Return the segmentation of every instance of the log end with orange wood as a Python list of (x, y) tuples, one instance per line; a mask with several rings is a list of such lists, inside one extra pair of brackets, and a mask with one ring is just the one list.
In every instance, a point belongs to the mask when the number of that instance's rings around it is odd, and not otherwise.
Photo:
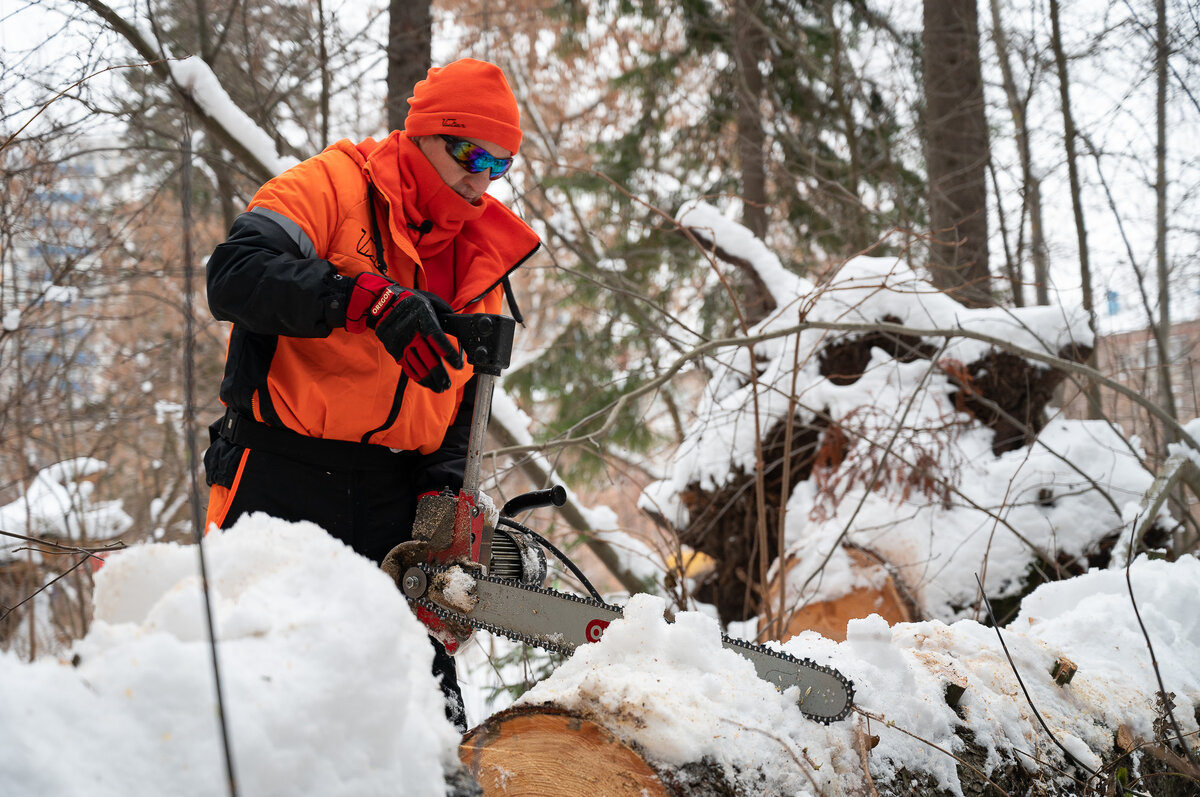
[[(920, 619), (914, 602), (900, 581), (882, 559), (871, 552), (855, 547), (845, 547), (845, 551), (850, 558), (851, 566), (867, 577), (859, 580), (874, 586), (854, 588), (840, 597), (810, 603), (787, 612), (781, 622), (768, 620), (769, 612), (763, 612), (759, 621), (759, 634), (767, 638), (785, 641), (807, 630), (815, 631), (832, 640), (845, 642), (847, 624), (850, 620), (863, 618), (877, 613), (891, 625)], [(766, 605), (777, 615), (779, 601), (780, 577), (772, 582)], [(795, 565), (795, 560), (789, 558), (788, 566)], [(781, 580), (786, 584), (786, 571)]]
[(512, 709), (491, 717), (465, 735), (459, 749), (459, 758), (482, 788), (484, 797), (560, 797), (564, 795), (605, 795), (609, 797), (672, 797), (673, 792), (668, 790), (644, 758), (597, 723), (551, 707), (531, 706)]

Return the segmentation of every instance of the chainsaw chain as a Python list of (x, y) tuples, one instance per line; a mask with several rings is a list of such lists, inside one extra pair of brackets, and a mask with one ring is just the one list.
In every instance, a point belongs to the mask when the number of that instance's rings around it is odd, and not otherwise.
[[(408, 597), (409, 602), (428, 610), (444, 621), (449, 620), (532, 646), (570, 657), (576, 647), (556, 643), (545, 637), (540, 637), (516, 632), (488, 622), (478, 620), (447, 608), (422, 595), (417, 598)], [(470, 573), (474, 579), (547, 595), (592, 606), (598, 606), (619, 614), (623, 614), (623, 609), (618, 606), (542, 587), (476, 573)], [(452, 566), (442, 565), (432, 565), (423, 563), (416, 566), (426, 573), (427, 577), (450, 570)]]
[[(576, 647), (559, 644), (547, 638), (516, 632), (488, 622), (478, 620), (447, 608), (423, 595), (416, 598), (406, 596), (408, 602), (426, 609), (444, 621), (448, 620), (569, 657)], [(850, 713), (855, 692), (853, 683), (839, 671), (831, 667), (819, 664), (807, 658), (799, 658), (785, 652), (723, 634), (721, 636), (723, 642), (732, 646), (786, 661), (802, 668), (826, 673), (841, 681), (847, 696), (846, 707), (839, 715), (828, 717), (809, 714), (800, 710), (807, 716), (826, 725), (844, 718)], [(511, 580), (473, 573), (472, 577), (478, 580), (552, 596), (557, 598), (600, 607), (623, 615), (623, 607), (539, 586), (523, 584)], [(427, 577), (450, 570), (452, 566), (419, 564), (419, 568), (426, 573)]]

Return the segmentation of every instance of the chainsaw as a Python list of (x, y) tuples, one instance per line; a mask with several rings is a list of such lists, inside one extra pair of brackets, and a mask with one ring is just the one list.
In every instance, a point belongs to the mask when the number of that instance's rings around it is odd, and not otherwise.
[[(462, 487), (458, 492), (444, 491), (419, 498), (412, 542), (400, 543), (382, 563), (430, 632), (453, 656), (477, 629), (568, 656), (580, 645), (598, 641), (609, 624), (623, 615), (621, 607), (606, 602), (575, 564), (551, 542), (514, 519), (519, 513), (543, 506), (563, 506), (567, 493), (561, 485), (511, 498), (499, 511), (480, 489), (480, 467), (495, 380), (509, 363), (516, 321), (500, 314), (443, 315), (442, 328), (456, 338), (478, 381)], [(807, 717), (825, 724), (846, 718), (852, 707), (854, 684), (835, 669), (723, 634), (723, 645), (751, 661), (758, 676), (782, 691), (796, 686), (799, 708)], [(547, 588), (547, 550), (572, 572), (589, 594), (588, 598)]]

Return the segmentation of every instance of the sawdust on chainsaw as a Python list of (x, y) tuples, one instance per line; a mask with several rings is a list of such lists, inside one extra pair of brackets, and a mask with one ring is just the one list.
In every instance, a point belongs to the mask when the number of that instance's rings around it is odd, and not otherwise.
[(474, 578), (458, 565), (445, 571), (434, 574), (430, 580), (429, 594), (432, 599), (442, 605), (464, 614), (468, 613), (474, 608), (478, 601)]

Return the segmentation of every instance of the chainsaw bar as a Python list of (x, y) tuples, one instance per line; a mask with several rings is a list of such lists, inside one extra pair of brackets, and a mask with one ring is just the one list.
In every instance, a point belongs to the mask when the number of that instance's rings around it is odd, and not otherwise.
[[(611, 621), (622, 617), (622, 607), (512, 580), (468, 573), (475, 582), (476, 604), (465, 613), (437, 602), (426, 595), (431, 576), (451, 569), (445, 566), (423, 564), (409, 569), (401, 579), (401, 588), (410, 602), (431, 612), (443, 620), (468, 626), (568, 656), (581, 644), (597, 641)], [(844, 719), (852, 709), (854, 684), (835, 669), (723, 634), (723, 645), (749, 660), (759, 676), (782, 691), (795, 685), (800, 693), (798, 705), (803, 715), (825, 724)]]

